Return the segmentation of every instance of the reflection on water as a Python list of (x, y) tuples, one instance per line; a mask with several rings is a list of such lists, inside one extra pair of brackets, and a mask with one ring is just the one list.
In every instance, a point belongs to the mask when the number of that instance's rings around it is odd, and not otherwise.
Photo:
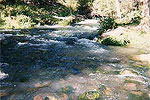
[[(148, 66), (147, 64), (139, 61), (134, 61), (129, 58), (129, 55), (134, 54), (139, 54), (138, 50), (130, 48), (108, 47), (103, 46), (98, 44), (94, 39), (97, 35), (97, 31), (95, 27), (93, 28), (88, 26), (89, 28), (82, 26), (73, 26), (75, 27), (70, 27), (64, 30), (63, 28), (59, 29), (52, 29), (35, 29), (27, 31), (25, 30), (21, 32), (14, 34), (16, 32), (6, 32), (0, 36), (2, 40), (1, 41), (1, 51), (2, 49), (1, 58), (1, 71), (9, 75), (0, 81), (1, 85), (0, 95), (2, 100), (75, 100), (79, 99), (83, 100), (84, 97), (93, 100), (97, 98), (107, 100), (149, 100), (148, 96), (150, 95), (150, 70), (146, 67), (138, 67), (141, 66)], [(95, 92), (88, 92), (90, 91), (97, 91)], [(143, 97), (143, 99), (140, 98)]]

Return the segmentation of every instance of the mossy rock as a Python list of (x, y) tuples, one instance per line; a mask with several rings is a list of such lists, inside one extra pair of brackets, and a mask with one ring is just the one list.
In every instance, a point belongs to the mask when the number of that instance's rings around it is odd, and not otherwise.
[(61, 88), (61, 92), (65, 93), (66, 94), (72, 94), (74, 90), (71, 86), (68, 86)]
[(120, 74), (120, 75), (131, 76), (135, 76), (140, 74), (137, 72), (137, 71), (129, 69), (125, 69), (121, 71)]
[(101, 100), (101, 97), (99, 92), (97, 91), (88, 91), (90, 92), (85, 92), (85, 93), (80, 95), (78, 98), (78, 100)]
[(140, 85), (140, 82), (133, 80), (129, 78), (126, 78), (124, 82), (125, 83), (135, 83), (136, 85)]
[(120, 71), (107, 71), (103, 73), (105, 74), (109, 74), (116, 75), (120, 74)]
[(105, 38), (100, 42), (104, 45), (117, 46), (126, 46), (129, 42), (130, 41), (123, 38), (119, 38), (110, 36)]

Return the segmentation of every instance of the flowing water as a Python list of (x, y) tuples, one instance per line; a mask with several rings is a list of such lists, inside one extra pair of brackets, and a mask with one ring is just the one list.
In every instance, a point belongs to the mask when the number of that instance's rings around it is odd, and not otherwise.
[[(130, 48), (112, 47), (100, 45), (97, 41), (97, 34), (98, 28), (97, 24), (93, 25), (89, 24), (87, 25), (79, 25), (63, 27), (54, 26), (52, 27), (44, 27), (26, 30), (16, 31), (7, 31), (1, 32), (1, 64), (0, 62), (1, 70), (1, 81), (0, 79), (1, 88), (0, 92), (1, 100), (79, 100), (120, 100), (150, 100), (150, 70), (146, 66), (149, 65), (145, 62), (135, 61), (131, 60), (129, 56), (137, 54), (141, 54), (138, 49)], [(140, 66), (145, 65), (145, 67)]]

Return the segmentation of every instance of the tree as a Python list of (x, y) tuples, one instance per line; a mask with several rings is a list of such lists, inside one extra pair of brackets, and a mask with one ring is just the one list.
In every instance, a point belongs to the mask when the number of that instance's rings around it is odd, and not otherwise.
[(150, 16), (150, 0), (148, 0), (148, 16)]
[(117, 12), (117, 17), (121, 19), (121, 18), (120, 5), (119, 0), (116, 0), (116, 4)]
[(150, 0), (142, 0), (142, 15), (143, 17), (150, 16)]

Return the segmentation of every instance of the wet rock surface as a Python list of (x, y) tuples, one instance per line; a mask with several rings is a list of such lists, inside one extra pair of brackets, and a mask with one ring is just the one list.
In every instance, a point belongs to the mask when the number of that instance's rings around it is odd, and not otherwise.
[(105, 100), (134, 100), (130, 97), (129, 93), (136, 95), (145, 96), (146, 99), (149, 94), (150, 89), (149, 86), (150, 81), (149, 76), (149, 71), (146, 66), (146, 68), (136, 67), (132, 66), (133, 62), (138, 64), (138, 61), (134, 61), (129, 59), (127, 55), (131, 55), (130, 53), (131, 49), (127, 49), (123, 53), (119, 51), (121, 49), (118, 47), (112, 48), (103, 46), (97, 43), (94, 38), (97, 38), (97, 28), (93, 26), (76, 25), (63, 28), (63, 27), (44, 28), (18, 31), (14, 33), (15, 32), (5, 32), (0, 36), (2, 45), (1, 61), (0, 68), (3, 73), (8, 74), (8, 76), (0, 79), (1, 88), (0, 95), (2, 100), (77, 100), (79, 99), (84, 100), (85, 98), (91, 100), (98, 100), (96, 99)]
[(138, 60), (148, 62), (150, 66), (150, 54), (142, 54), (140, 55), (136, 55), (132, 57), (134, 60)]

